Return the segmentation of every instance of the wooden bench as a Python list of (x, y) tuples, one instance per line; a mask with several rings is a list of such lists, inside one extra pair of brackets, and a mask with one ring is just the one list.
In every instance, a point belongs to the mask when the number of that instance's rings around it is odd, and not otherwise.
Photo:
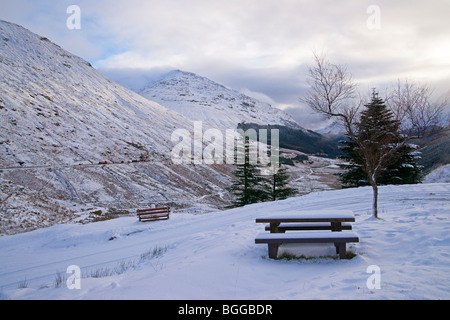
[(257, 236), (255, 240), (255, 244), (268, 244), (269, 258), (277, 259), (279, 246), (284, 243), (334, 243), (336, 249), (336, 253), (339, 254), (339, 259), (346, 259), (346, 243), (351, 242), (359, 242), (359, 238), (352, 232), (338, 232), (316, 231), (308, 231), (304, 232), (278, 233), (263, 233)]
[(152, 221), (165, 220), (169, 219), (170, 213), (170, 207), (159, 207), (161, 208), (157, 208), (143, 209), (137, 210), (137, 215), (139, 219), (139, 221), (143, 222)]
[[(339, 225), (329, 222), (322, 222), (324, 223), (318, 222), (320, 223), (281, 223), (276, 227), (277, 233), (284, 233), (287, 231), (297, 231), (326, 230), (337, 231), (348, 230), (352, 230), (352, 225), (349, 223), (342, 223)], [(271, 231), (271, 226), (268, 224), (265, 228), (266, 231)]]

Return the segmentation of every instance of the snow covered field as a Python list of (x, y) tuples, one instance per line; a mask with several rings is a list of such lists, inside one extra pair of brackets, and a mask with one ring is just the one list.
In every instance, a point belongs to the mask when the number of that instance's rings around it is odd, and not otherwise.
[[(450, 183), (437, 183), (404, 186), (386, 186), (380, 188), (380, 220), (373, 219), (370, 214), (371, 200), (371, 188), (365, 188), (318, 192), (277, 202), (257, 204), (231, 210), (200, 215), (174, 213), (170, 220), (151, 223), (139, 223), (135, 216), (83, 225), (75, 224), (59, 225), (22, 234), (0, 237), (0, 298), (5, 299), (450, 299)], [(335, 260), (331, 258), (277, 260), (267, 259), (267, 246), (254, 244), (254, 237), (263, 230), (263, 224), (255, 224), (255, 218), (272, 214), (294, 212), (298, 210), (320, 210), (325, 209), (350, 209), (356, 214), (356, 221), (353, 228), (361, 242), (348, 245), (348, 249), (356, 253), (356, 257), (350, 260)], [(282, 250), (298, 254), (323, 256), (335, 253), (333, 244), (320, 246), (315, 245), (286, 247)], [(70, 265), (81, 267), (81, 279), (70, 283), (80, 288), (69, 290), (65, 280), (73, 279), (75, 274), (65, 272)], [(367, 287), (378, 274), (370, 272), (375, 265), (380, 269), (379, 280), (380, 289)]]

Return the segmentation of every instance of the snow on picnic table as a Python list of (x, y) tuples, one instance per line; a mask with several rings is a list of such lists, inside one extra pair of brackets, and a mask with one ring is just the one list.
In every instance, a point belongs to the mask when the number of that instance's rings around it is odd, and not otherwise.
[(269, 216), (259, 217), (258, 216), (258, 220), (264, 221), (262, 220), (276, 219), (274, 220), (281, 219), (285, 220), (288, 219), (303, 219), (307, 218), (330, 219), (334, 218), (335, 219), (351, 219), (355, 217), (353, 212), (350, 210), (335, 210), (331, 209), (317, 210), (309, 210), (303, 211), (298, 209), (292, 208), (294, 209), (284, 211), (283, 214), (270, 214)]
[[(450, 228), (449, 215), (450, 183), (380, 187), (379, 220), (371, 217), (371, 187), (320, 192), (276, 202), (255, 204), (241, 208), (201, 215), (173, 213), (170, 220), (140, 224), (134, 216), (84, 225), (74, 224), (60, 225), (23, 234), (0, 237), (0, 298), (7, 299), (450, 299)], [(255, 218), (293, 211), (298, 210), (352, 210), (357, 220), (352, 224), (354, 230), (361, 242), (347, 245), (347, 249), (356, 253), (356, 257), (350, 260), (336, 260), (329, 258), (290, 260), (273, 260), (268, 258), (267, 246), (254, 243), (255, 236), (264, 230), (264, 225), (255, 223)], [(335, 253), (333, 244), (280, 246), (280, 250), (300, 254), (319, 256)], [(57, 274), (69, 277), (65, 270), (71, 265), (78, 265), (83, 273), (79, 290), (69, 290), (65, 285), (55, 288)], [(374, 264), (381, 269), (381, 289), (369, 289), (366, 282), (372, 274), (366, 271)]]

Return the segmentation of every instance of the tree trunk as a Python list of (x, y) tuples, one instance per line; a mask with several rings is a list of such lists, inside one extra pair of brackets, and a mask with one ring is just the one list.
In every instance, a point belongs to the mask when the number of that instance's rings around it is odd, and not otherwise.
[(378, 189), (375, 173), (370, 172), (368, 175), (368, 179), (373, 191), (373, 196), (372, 213), (374, 217), (378, 219)]
[(276, 174), (274, 174), (273, 177), (272, 195), (272, 201), (276, 201), (277, 200), (276, 197)]
[(371, 185), (373, 190), (373, 201), (372, 212), (374, 217), (377, 218), (378, 218), (378, 187), (376, 183), (376, 181), (371, 181)]

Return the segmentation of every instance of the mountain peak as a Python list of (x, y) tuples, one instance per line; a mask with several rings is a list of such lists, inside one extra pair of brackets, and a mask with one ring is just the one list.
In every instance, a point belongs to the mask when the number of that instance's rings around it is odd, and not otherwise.
[(210, 88), (215, 88), (215, 90), (223, 90), (221, 89), (230, 90), (223, 85), (213, 81), (208, 78), (199, 75), (195, 73), (176, 69), (162, 75), (160, 79), (150, 84), (140, 91), (142, 92), (151, 87), (157, 86), (162, 83), (180, 87), (180, 86), (189, 87), (193, 89), (202, 90), (207, 86)]
[(182, 75), (189, 76), (195, 76), (195, 74), (190, 72), (186, 72), (182, 70), (178, 69), (176, 69), (162, 75), (160, 80), (168, 78), (179, 77), (184, 76)]
[(274, 108), (269, 104), (261, 101), (218, 83), (205, 77), (193, 73), (180, 70), (173, 70), (165, 75), (159, 80), (142, 89), (139, 93), (143, 96), (170, 108), (184, 115), (194, 121), (201, 121), (212, 127), (221, 129), (236, 128), (238, 124), (243, 122), (260, 124), (265, 125), (271, 124), (276, 125), (284, 125), (296, 128), (301, 128), (290, 116), (280, 109)]

